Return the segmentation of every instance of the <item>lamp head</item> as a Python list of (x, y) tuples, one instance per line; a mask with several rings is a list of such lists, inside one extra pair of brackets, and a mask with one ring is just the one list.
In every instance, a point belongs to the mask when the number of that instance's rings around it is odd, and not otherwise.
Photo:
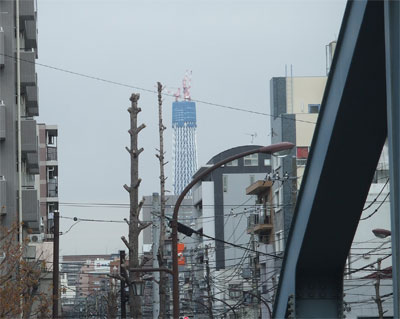
[(272, 154), (278, 156), (280, 156), (287, 155), (294, 146), (294, 144), (289, 142), (282, 142), (280, 143), (274, 144), (267, 146), (262, 147), (259, 149), (259, 153)]
[(386, 238), (390, 236), (391, 236), (391, 232), (390, 230), (382, 229), (376, 228), (378, 229), (373, 229), (372, 231), (376, 237), (380, 238), (384, 239), (382, 238)]

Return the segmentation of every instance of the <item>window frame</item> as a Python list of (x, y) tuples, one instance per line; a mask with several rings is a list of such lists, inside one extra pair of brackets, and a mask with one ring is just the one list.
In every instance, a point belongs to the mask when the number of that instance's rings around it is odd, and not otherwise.
[(259, 158), (258, 153), (254, 153), (256, 154), (251, 154), (244, 157), (243, 160), (243, 165), (248, 167), (253, 166), (258, 166), (258, 164)]
[[(311, 114), (319, 114), (321, 106), (321, 104), (317, 104), (313, 103), (315, 104), (308, 104), (308, 113)], [(316, 107), (317, 111), (317, 112), (314, 111)]]
[(225, 166), (230, 167), (237, 167), (238, 165), (238, 160), (236, 160), (238, 159), (234, 160), (225, 164), (227, 165)]

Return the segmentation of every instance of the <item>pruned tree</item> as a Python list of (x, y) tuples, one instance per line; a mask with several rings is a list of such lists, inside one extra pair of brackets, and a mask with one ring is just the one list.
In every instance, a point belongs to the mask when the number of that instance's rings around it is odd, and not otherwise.
[[(167, 128), (163, 125), (162, 108), (162, 84), (157, 81), (158, 101), (159, 125), (159, 148), (156, 155), (159, 161), (160, 171), (160, 177), (159, 175), (160, 183), (160, 231), (158, 252), (157, 256), (158, 262), (160, 268), (164, 268), (165, 264), (164, 253), (165, 231), (165, 205), (166, 201), (165, 196), (165, 183), (166, 179), (164, 171), (164, 166), (169, 162), (165, 162), (164, 142), (163, 137), (164, 130)], [(159, 318), (164, 319), (166, 315), (166, 275), (164, 272), (160, 272), (159, 288), (160, 306)]]
[(10, 228), (0, 227), (0, 318), (7, 318), (20, 317), (25, 318), (34, 317), (45, 318), (49, 317), (52, 300), (51, 293), (39, 292), (39, 288), (42, 272), (45, 266), (44, 262), (37, 260), (33, 261), (29, 261), (23, 258), (23, 253), (27, 244), (27, 240), (23, 241), (22, 247), (17, 240), (18, 228), (18, 224), (14, 223)]
[(131, 160), (131, 166), (130, 173), (131, 177), (130, 186), (124, 185), (125, 190), (129, 193), (130, 201), (129, 236), (129, 242), (123, 236), (121, 238), (129, 250), (128, 270), (123, 271), (121, 275), (129, 287), (129, 296), (130, 314), (132, 318), (142, 318), (141, 303), (141, 297), (134, 295), (133, 283), (140, 279), (140, 273), (131, 270), (139, 268), (139, 261), (138, 238), (141, 231), (150, 225), (150, 223), (142, 222), (139, 218), (140, 212), (145, 200), (138, 201), (139, 195), (139, 187), (141, 182), (141, 178), (139, 178), (139, 155), (143, 152), (143, 148), (138, 149), (138, 135), (142, 129), (146, 128), (145, 124), (138, 125), (138, 113), (142, 111), (138, 106), (139, 94), (132, 94), (130, 98), (131, 106), (127, 109), (130, 114), (130, 127), (129, 131), (130, 137), (130, 148), (126, 147), (126, 150), (129, 152)]
[(118, 294), (115, 283), (114, 283), (113, 279), (111, 280), (110, 281), (110, 288), (108, 292), (107, 293), (106, 299), (107, 307), (107, 318), (113, 319), (117, 318), (118, 314)]

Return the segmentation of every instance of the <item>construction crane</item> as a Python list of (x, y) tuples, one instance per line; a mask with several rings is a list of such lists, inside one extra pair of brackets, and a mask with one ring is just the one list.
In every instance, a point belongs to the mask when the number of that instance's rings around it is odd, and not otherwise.
[(190, 91), (191, 87), (191, 83), (192, 71), (186, 70), (185, 76), (184, 77), (182, 81), (183, 92), (183, 96), (184, 100), (190, 101), (191, 100)]

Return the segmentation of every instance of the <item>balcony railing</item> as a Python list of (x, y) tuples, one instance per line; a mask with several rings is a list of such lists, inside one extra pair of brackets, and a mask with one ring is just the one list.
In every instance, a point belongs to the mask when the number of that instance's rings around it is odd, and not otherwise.
[(47, 182), (48, 189), (48, 197), (58, 197), (58, 183), (57, 179), (52, 179)]
[(47, 147), (47, 161), (57, 161), (57, 147)]

